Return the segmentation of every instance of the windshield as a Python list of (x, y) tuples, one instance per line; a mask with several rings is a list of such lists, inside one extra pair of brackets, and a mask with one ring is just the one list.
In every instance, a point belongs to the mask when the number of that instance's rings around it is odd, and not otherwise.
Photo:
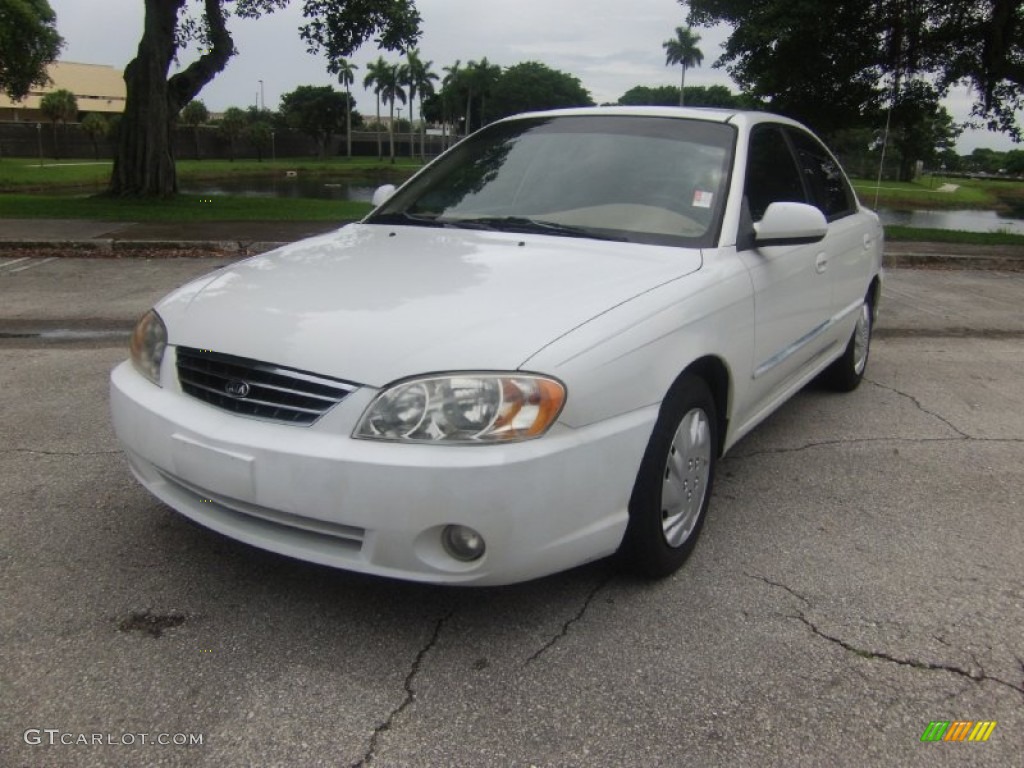
[(491, 125), (455, 147), (367, 219), (368, 223), (446, 226), (596, 238), (671, 245), (710, 246), (717, 239), (736, 132), (729, 125), (689, 119), (618, 115), (541, 117)]

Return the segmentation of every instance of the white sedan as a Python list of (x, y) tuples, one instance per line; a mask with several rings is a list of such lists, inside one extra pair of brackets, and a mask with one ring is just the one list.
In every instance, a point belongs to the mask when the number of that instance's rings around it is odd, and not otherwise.
[(466, 139), (399, 188), (378, 189), (377, 208), (363, 221), (228, 267), (175, 290), (139, 320), (130, 357), (111, 374), (112, 421), (136, 477), (153, 495), (196, 522), (251, 545), (320, 564), (417, 581), (482, 585), (529, 580), (618, 552), (637, 570), (654, 578), (675, 572), (691, 552), (705, 519), (718, 458), (789, 397), (820, 374), (842, 391), (856, 387), (864, 373), (881, 280), (882, 231), (877, 216), (861, 206), (836, 160), (816, 138), (795, 122), (771, 114), (672, 108), (597, 108), (529, 114), (497, 122)]

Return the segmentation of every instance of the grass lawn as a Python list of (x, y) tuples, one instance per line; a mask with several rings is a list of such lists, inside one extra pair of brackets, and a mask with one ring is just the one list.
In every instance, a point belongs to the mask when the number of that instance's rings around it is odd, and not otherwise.
[[(913, 182), (896, 182), (883, 180), (877, 191), (878, 206), (900, 210), (961, 209), (978, 209), (1003, 210), (1024, 208), (1024, 182), (932, 177), (928, 176)], [(853, 179), (853, 185), (862, 202), (869, 207), (875, 207), (877, 180)], [(938, 189), (944, 185), (957, 186), (954, 191), (942, 192)]]
[[(177, 165), (179, 181), (284, 175), (289, 170), (301, 174), (360, 178), (381, 173), (394, 174), (397, 180), (404, 180), (423, 165), (418, 159), (398, 158), (393, 166), (387, 159), (379, 161), (375, 158), (358, 157), (351, 160), (344, 158), (330, 158), (322, 161), (310, 158), (295, 158), (260, 161), (246, 159), (233, 162), (225, 160), (178, 160)], [(20, 158), (5, 158), (0, 161), (0, 192), (55, 192), (76, 189), (87, 191), (101, 191), (108, 183), (112, 167), (111, 161), (96, 161), (85, 158), (56, 161)]]

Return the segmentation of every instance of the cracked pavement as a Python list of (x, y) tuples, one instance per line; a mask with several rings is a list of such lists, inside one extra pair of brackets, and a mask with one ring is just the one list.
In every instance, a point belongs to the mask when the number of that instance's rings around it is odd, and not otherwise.
[[(656, 583), (639, 582), (604, 561), (530, 584), (477, 590), (430, 587), (368, 578), (286, 560), (216, 536), (186, 521), (146, 495), (133, 481), (112, 437), (106, 407), (106, 372), (124, 356), (121, 339), (0, 339), (0, 598), (0, 766), (38, 766), (760, 766), (1020, 765), (1024, 747), (1024, 324), (1024, 275), (890, 270), (866, 383), (849, 396), (809, 387), (741, 442), (719, 467), (711, 514), (693, 559), (675, 577)], [(0, 282), (0, 329), (123, 329), (158, 294), (215, 264), (193, 260), (153, 263), (91, 263), (53, 261)], [(202, 733), (203, 746), (30, 746), (22, 738), (30, 727), (74, 734)], [(921, 743), (920, 735), (932, 720), (996, 720), (987, 743)], [(140, 616), (161, 626), (159, 632), (131, 631)]]

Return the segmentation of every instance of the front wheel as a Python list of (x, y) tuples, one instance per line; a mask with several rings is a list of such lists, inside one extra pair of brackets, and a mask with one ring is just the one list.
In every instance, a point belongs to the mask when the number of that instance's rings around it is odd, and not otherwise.
[(629, 520), (622, 551), (632, 569), (646, 576), (656, 578), (667, 576), (678, 570), (693, 551), (705, 518), (711, 495), (719, 440), (716, 407), (707, 384), (699, 378), (687, 374), (679, 381), (663, 404), (639, 470), (630, 503)]
[(850, 392), (857, 388), (863, 378), (868, 359), (873, 325), (873, 309), (869, 295), (862, 304), (853, 333), (842, 356), (835, 361), (825, 370), (825, 381), (832, 389), (842, 392)]

